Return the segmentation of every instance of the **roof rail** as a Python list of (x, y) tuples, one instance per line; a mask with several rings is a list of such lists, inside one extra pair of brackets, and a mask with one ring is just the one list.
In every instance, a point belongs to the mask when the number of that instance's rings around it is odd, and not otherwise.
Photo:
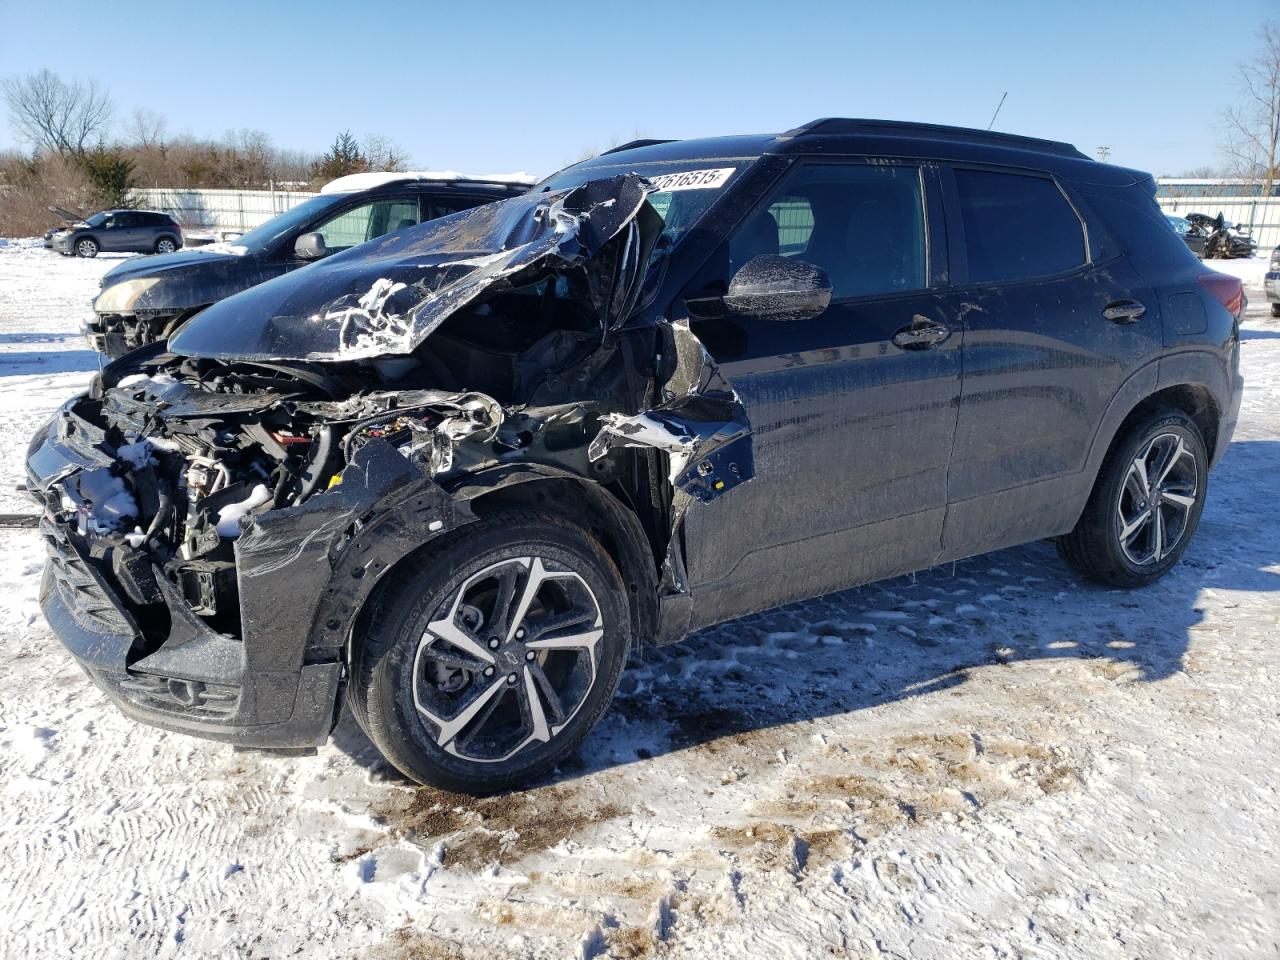
[(925, 123), (868, 119), (834, 118), (820, 118), (778, 135), (780, 140), (816, 135), (884, 135), (902, 137), (918, 137), (980, 144), (984, 143), (1002, 145), (1012, 148), (1084, 159), (1091, 159), (1071, 144), (993, 131)]
[(675, 141), (668, 139), (637, 139), (620, 145), (612, 147), (608, 150), (602, 151), (601, 156), (615, 153), (630, 149), (673, 142)]

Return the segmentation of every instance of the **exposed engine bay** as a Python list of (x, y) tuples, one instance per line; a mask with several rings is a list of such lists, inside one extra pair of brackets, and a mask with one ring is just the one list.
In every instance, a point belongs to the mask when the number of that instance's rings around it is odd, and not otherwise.
[[(678, 531), (690, 502), (711, 500), (752, 476), (749, 427), (738, 398), (683, 319), (622, 330), (640, 297), (659, 218), (647, 205), (645, 181), (630, 175), (543, 197), (520, 197), (421, 226), (416, 237), (374, 242), (359, 257), (337, 254), (309, 279), (304, 269), (228, 298), (199, 314), (166, 343), (148, 345), (110, 364), (35, 437), (28, 455), (28, 488), (43, 501), (50, 560), (44, 584), (46, 614), (121, 706), (154, 720), (261, 744), (309, 741), (329, 730), (347, 637), (381, 575), (415, 551), (475, 519), (473, 504), (493, 496), (508, 502), (546, 481), (608, 527), (646, 631), (656, 633), (658, 590), (688, 600)], [(681, 630), (676, 603), (670, 639)]]
[[(100, 383), (75, 412), (104, 432), (100, 450), (113, 453), (113, 464), (71, 475), (61, 485), (61, 507), (68, 521), (104, 557), (110, 554), (115, 577), (135, 605), (162, 607), (162, 598), (153, 569), (176, 585), (192, 610), (222, 632), (237, 632), (238, 620), (234, 546), (244, 524), (273, 509), (299, 505), (342, 484), (344, 468), (374, 439), (391, 446), (425, 476), (443, 480), (536, 448), (558, 454), (587, 471), (586, 446), (599, 430), (599, 403), (588, 400), (543, 406), (511, 402), (517, 397), (533, 397), (558, 364), (545, 365), (546, 354), (568, 360), (589, 353), (599, 342), (599, 332), (577, 337), (562, 329), (539, 337), (527, 329), (514, 341), (490, 307), (483, 312), (506, 346), (500, 353), (496, 347), (471, 364), (457, 363), (465, 378), (487, 382), (512, 405), (507, 409), (490, 393), (427, 387), (424, 383), (441, 380), (430, 365), (410, 357), (335, 366), (202, 360), (162, 353), (110, 387)], [(462, 342), (443, 335), (441, 353), (467, 353)], [(524, 384), (523, 366), (540, 366), (543, 376)], [(540, 303), (537, 290), (519, 299)], [(459, 326), (477, 318), (459, 317)]]

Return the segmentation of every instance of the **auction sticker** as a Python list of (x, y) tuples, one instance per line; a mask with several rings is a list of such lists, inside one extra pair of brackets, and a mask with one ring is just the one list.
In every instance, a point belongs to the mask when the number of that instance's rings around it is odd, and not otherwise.
[(656, 176), (646, 178), (653, 184), (656, 191), (665, 192), (698, 189), (719, 189), (735, 171), (737, 167), (721, 168), (695, 170)]

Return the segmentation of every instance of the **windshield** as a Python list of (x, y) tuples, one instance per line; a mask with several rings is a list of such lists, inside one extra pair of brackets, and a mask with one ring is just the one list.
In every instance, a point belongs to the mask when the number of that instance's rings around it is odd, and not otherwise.
[(311, 198), (262, 224), (236, 239), (235, 244), (254, 252), (263, 252), (282, 239), (305, 226), (317, 216), (346, 199), (346, 194), (331, 194)]
[(570, 167), (544, 181), (534, 189), (539, 191), (558, 190), (578, 186), (586, 182), (632, 172), (649, 180), (658, 189), (648, 195), (648, 203), (663, 218), (664, 228), (655, 249), (655, 256), (679, 242), (724, 192), (726, 187), (756, 158), (731, 158), (711, 159), (704, 158), (693, 160), (623, 164), (584, 163)]
[(107, 214), (104, 212), (100, 212), (94, 214), (85, 221), (87, 224), (93, 227), (100, 227), (107, 221)]

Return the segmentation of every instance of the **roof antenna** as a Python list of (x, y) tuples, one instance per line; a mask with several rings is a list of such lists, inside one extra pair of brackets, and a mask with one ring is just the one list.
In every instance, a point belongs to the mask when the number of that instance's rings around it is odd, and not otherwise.
[(1007, 90), (1003, 94), (987, 128), (988, 131), (991, 130), (1007, 96)]

